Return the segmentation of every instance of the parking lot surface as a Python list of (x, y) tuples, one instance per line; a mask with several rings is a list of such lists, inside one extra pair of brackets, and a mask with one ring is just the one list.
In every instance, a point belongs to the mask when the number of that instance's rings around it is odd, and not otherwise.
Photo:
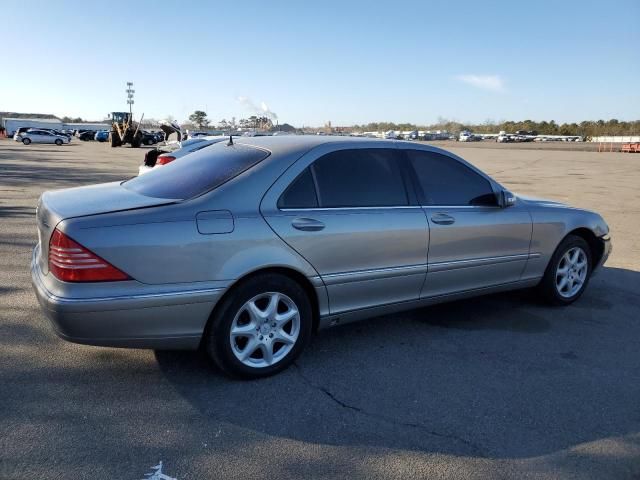
[(0, 139), (0, 479), (140, 479), (162, 460), (164, 474), (177, 479), (230, 478), (530, 478), (622, 479), (640, 476), (640, 155), (571, 151), (558, 148), (514, 149), (508, 145), (456, 146), (450, 148), (516, 192), (560, 201), (599, 211), (611, 227), (614, 250), (606, 266), (593, 279), (583, 297), (569, 308), (551, 308), (539, 303), (529, 291), (501, 294), (386, 316), (321, 332), (292, 368), (270, 379), (249, 382), (233, 381), (221, 376), (199, 353), (111, 349), (77, 345), (58, 340), (40, 311), (30, 286), (29, 261), (37, 236), (33, 211), (38, 197), (44, 190), (119, 180), (135, 175), (145, 149), (118, 148), (74, 139), (70, 146), (26, 145)]

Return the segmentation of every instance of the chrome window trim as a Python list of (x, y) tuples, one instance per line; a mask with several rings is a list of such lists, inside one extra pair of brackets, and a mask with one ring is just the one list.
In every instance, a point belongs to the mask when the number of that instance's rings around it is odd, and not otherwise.
[(279, 210), (284, 212), (289, 211), (293, 212), (310, 211), (325, 211), (348, 210), (383, 210), (406, 209), (421, 209), (421, 206), (409, 205), (404, 206), (385, 206), (373, 207), (369, 206), (365, 207), (324, 207), (302, 208), (280, 208)]
[(377, 207), (373, 206), (361, 207), (321, 207), (299, 208), (279, 208), (278, 211), (290, 211), (294, 212), (301, 211), (322, 211), (345, 210), (370, 210), (393, 209), (489, 209), (502, 210), (502, 208), (498, 206), (485, 205), (407, 205), (405, 206), (381, 206)]
[(497, 209), (501, 210), (503, 208), (499, 206), (487, 205), (422, 205), (421, 208), (427, 209)]

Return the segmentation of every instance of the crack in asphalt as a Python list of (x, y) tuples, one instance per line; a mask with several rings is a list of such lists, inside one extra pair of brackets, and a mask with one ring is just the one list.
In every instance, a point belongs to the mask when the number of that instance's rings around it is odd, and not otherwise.
[(471, 441), (453, 434), (439, 432), (430, 428), (423, 424), (411, 422), (405, 422), (367, 411), (363, 409), (349, 404), (341, 400), (325, 387), (314, 383), (304, 375), (300, 366), (295, 362), (292, 363), (296, 371), (304, 383), (311, 388), (319, 391), (336, 404), (343, 408), (374, 419), (399, 426), (419, 429), (432, 436), (456, 441), (469, 447), (479, 456), (483, 458), (488, 457), (478, 445)]

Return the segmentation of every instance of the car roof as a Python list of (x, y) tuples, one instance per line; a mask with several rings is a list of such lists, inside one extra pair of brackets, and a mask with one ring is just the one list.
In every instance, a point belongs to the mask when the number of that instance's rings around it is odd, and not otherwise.
[(284, 135), (278, 136), (233, 137), (233, 143), (249, 145), (268, 150), (277, 156), (298, 153), (303, 153), (321, 145), (350, 143), (357, 144), (376, 142), (386, 142), (391, 148), (393, 145), (393, 141), (378, 139), (331, 135)]
[(282, 136), (242, 137), (233, 137), (233, 142), (257, 147), (270, 151), (276, 158), (288, 155), (302, 155), (316, 147), (328, 145), (338, 145), (342, 148), (349, 148), (349, 145), (374, 145), (378, 147), (419, 149), (439, 153), (460, 158), (446, 150), (426, 143), (418, 143), (407, 141), (391, 139), (384, 139), (365, 137), (357, 137), (333, 135), (284, 135)]

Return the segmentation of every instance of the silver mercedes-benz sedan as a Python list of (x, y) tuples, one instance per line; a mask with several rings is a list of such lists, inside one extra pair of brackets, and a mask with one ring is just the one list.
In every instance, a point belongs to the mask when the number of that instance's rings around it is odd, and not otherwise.
[(205, 349), (222, 371), (238, 377), (262, 377), (281, 371), (295, 360), (316, 330), (372, 316), (465, 297), (534, 286), (543, 297), (556, 304), (567, 305), (581, 297), (593, 272), (606, 260), (611, 250), (608, 227), (599, 214), (554, 202), (516, 196), (464, 160), (442, 149), (409, 142), (322, 136), (244, 137), (212, 145), (142, 176), (127, 181), (45, 192), (37, 206), (39, 242), (34, 251), (31, 269), (34, 291), (57, 333), (66, 340), (93, 345), (162, 349)]

